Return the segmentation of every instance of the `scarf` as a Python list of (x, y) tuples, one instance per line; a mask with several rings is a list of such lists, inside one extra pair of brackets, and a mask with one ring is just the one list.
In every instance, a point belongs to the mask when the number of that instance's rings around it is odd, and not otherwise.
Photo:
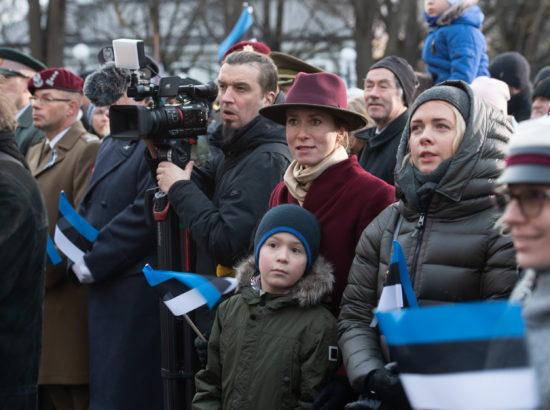
[(422, 173), (413, 165), (409, 163), (404, 175), (400, 179), (403, 183), (402, 188), (404, 192), (406, 200), (410, 207), (421, 213), (426, 212), (430, 204), (433, 195), (440, 181), (446, 173), (450, 165), (452, 157), (442, 162), (434, 171), (427, 173)]
[(349, 158), (345, 148), (340, 146), (314, 166), (306, 167), (301, 165), (294, 159), (284, 174), (284, 181), (285, 185), (291, 194), (299, 203), (302, 206), (308, 191), (313, 181), (327, 169), (333, 165), (334, 165)]

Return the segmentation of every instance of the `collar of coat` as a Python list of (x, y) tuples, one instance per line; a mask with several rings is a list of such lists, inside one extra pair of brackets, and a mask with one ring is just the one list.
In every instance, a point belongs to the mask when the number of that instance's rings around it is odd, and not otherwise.
[(443, 26), (448, 25), (459, 17), (464, 14), (467, 9), (478, 3), (478, 0), (461, 0), (456, 3), (444, 11), (441, 15), (437, 20), (437, 26)]
[[(309, 274), (299, 280), (293, 287), (287, 295), (301, 307), (306, 307), (320, 304), (326, 296), (332, 292), (334, 280), (332, 265), (323, 256), (318, 256), (311, 268)], [(253, 255), (238, 264), (235, 269), (236, 275), (238, 281), (237, 292), (247, 288), (251, 288), (250, 282), (252, 277), (258, 272), (254, 260)]]

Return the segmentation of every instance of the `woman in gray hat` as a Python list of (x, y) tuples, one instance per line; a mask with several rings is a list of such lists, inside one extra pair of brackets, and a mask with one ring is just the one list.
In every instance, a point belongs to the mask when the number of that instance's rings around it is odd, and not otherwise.
[(541, 404), (544, 409), (550, 408), (550, 345), (548, 341), (550, 337), (550, 140), (550, 117), (547, 116), (539, 119), (522, 122), (510, 143), (506, 169), (498, 181), (501, 185), (497, 191), (496, 199), (497, 207), (504, 212), (502, 219), (513, 240), (517, 262), (524, 271), (522, 278), (511, 295), (511, 300), (522, 301), (522, 312), (525, 322), (529, 355), (536, 371)]
[(408, 407), (397, 375), (384, 366), (391, 358), (384, 355), (379, 330), (371, 323), (381, 295), (385, 276), (390, 264), (393, 239), (398, 240), (404, 251), (414, 292), (420, 305), (451, 303), (508, 297), (517, 279), (511, 239), (502, 237), (494, 226), (498, 216), (492, 202), (493, 180), (499, 176), (504, 164), (504, 149), (512, 131), (503, 115), (476, 96), (468, 85), (461, 81), (448, 81), (423, 92), (415, 101), (397, 153), (396, 178), (396, 195), (400, 201), (390, 206), (371, 223), (361, 236), (342, 300), (338, 326), (344, 362), (352, 386), (369, 399), (381, 400), (383, 409)]

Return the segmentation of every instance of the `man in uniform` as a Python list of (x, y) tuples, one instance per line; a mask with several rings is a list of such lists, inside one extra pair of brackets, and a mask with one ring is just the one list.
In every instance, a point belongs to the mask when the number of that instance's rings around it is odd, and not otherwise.
[[(81, 104), (83, 80), (73, 73), (62, 68), (51, 68), (39, 72), (27, 82), (31, 95), (33, 125), (45, 133), (45, 141), (31, 147), (26, 156), (32, 175), (36, 178), (45, 200), (48, 216), (49, 235), (53, 238), (57, 219), (60, 193), (64, 191), (70, 204), (77, 208), (90, 179), (99, 146), (99, 139), (88, 133), (77, 119)], [(43, 344), (38, 383), (45, 397), (50, 399), (57, 410), (88, 409), (88, 376), (87, 303), (87, 288), (70, 282), (66, 273), (66, 264), (64, 262), (46, 269), (43, 327)]]
[(44, 132), (34, 127), (32, 119), (32, 109), (29, 102), (30, 93), (27, 88), (27, 81), (38, 72), (47, 68), (43, 63), (15, 49), (7, 47), (0, 47), (0, 72), (5, 78), (0, 85), (0, 91), (11, 98), (15, 104), (18, 111), (16, 118), (18, 125), (14, 137), (23, 155), (26, 155), (29, 147), (41, 141), (44, 137)]

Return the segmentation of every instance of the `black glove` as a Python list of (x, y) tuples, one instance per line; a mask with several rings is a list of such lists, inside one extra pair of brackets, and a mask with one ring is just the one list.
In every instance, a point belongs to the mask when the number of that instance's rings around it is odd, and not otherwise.
[(354, 400), (356, 400), (357, 396), (350, 384), (346, 376), (337, 375), (329, 382), (317, 397), (312, 405), (311, 410), (342, 410), (346, 404)]
[(389, 363), (383, 368), (375, 370), (368, 375), (365, 381), (364, 391), (362, 392), (366, 397), (373, 398), (382, 401), (382, 409), (387, 409), (406, 410), (411, 408), (406, 395), (397, 374), (397, 368), (394, 363)]
[[(203, 370), (206, 366), (207, 362), (208, 342), (208, 341), (204, 342), (201, 338), (197, 336), (194, 340), (194, 344), (197, 355), (198, 358), (202, 368)], [(209, 335), (209, 331), (204, 334), (204, 337), (208, 340)]]

